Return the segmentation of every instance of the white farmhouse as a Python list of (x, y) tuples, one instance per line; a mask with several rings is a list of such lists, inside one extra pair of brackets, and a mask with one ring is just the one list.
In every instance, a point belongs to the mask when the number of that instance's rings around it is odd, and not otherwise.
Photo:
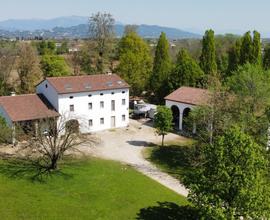
[(37, 85), (36, 90), (36, 94), (0, 97), (0, 115), (5, 118), (9, 125), (14, 127), (15, 124), (30, 124), (35, 127), (38, 120), (50, 117), (64, 117), (66, 122), (71, 121), (77, 121), (81, 133), (88, 133), (113, 128), (124, 127), (128, 125), (129, 121), (129, 85), (116, 74), (104, 74), (100, 75), (73, 76), (63, 77), (51, 77), (47, 78)]
[(37, 94), (43, 94), (53, 106), (59, 114), (67, 118), (66, 120), (78, 120), (81, 128), (81, 132), (84, 133), (119, 127), (124, 127), (128, 125), (129, 119), (129, 85), (117, 75), (113, 74), (109, 75), (94, 75), (80, 76), (58, 77), (51, 77), (46, 79), (39, 84), (36, 89)]

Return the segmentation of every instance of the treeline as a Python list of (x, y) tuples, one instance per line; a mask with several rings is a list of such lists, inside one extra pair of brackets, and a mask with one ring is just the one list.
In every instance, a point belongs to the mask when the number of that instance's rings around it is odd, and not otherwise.
[[(31, 43), (20, 42), (2, 43), (0, 48), (1, 76), (1, 95), (9, 94), (13, 90), (19, 93), (24, 93), (33, 92), (35, 82), (45, 77), (71, 75), (93, 74), (111, 72), (121, 75), (131, 86), (131, 94), (140, 96), (143, 94), (151, 101), (158, 104), (163, 103), (163, 98), (174, 90), (182, 86), (190, 86), (208, 88), (209, 84), (210, 78), (214, 76), (219, 78), (221, 82), (225, 82), (228, 77), (241, 66), (248, 63), (260, 66), (265, 69), (270, 68), (270, 46), (267, 45), (263, 50), (259, 32), (254, 31), (252, 35), (249, 31), (243, 37), (238, 37), (233, 35), (219, 36), (215, 36), (213, 30), (207, 30), (203, 38), (199, 44), (196, 40), (191, 41), (175, 42), (178, 49), (172, 49), (165, 33), (161, 33), (160, 37), (154, 47), (150, 45), (151, 41), (141, 38), (136, 31), (136, 26), (129, 25), (126, 27), (124, 36), (120, 39), (115, 38), (113, 29), (115, 21), (110, 14), (97, 13), (91, 16), (89, 20), (89, 39), (82, 42), (80, 42), (80, 46), (76, 45), (76, 51), (68, 53), (69, 41), (63, 41), (56, 48), (56, 42), (52, 41), (38, 40)], [(10, 83), (14, 78), (12, 71), (18, 72), (19, 77), (18, 81), (14, 83)], [(28, 53), (28, 59), (25, 53)]]

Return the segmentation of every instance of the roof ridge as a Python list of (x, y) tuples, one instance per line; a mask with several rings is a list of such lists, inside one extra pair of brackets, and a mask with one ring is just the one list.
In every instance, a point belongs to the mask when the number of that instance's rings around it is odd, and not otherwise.
[(31, 93), (29, 94), (20, 94), (12, 96), (12, 95), (7, 96), (9, 95), (4, 96), (0, 96), (0, 98), (13, 97), (19, 97), (30, 96), (37, 95), (37, 93)]
[(79, 77), (77, 78), (84, 77), (99, 76), (119, 76), (118, 74), (114, 73), (110, 74), (99, 74), (83, 75), (76, 75), (78, 76), (74, 75), (67, 76), (51, 77), (47, 77), (44, 79), (58, 79), (62, 78), (60, 79), (67, 78), (72, 78)]

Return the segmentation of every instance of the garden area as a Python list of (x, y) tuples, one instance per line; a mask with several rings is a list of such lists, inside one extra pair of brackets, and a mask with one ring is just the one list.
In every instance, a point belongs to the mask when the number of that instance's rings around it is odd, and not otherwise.
[(161, 170), (173, 176), (178, 179), (182, 182), (184, 176), (194, 171), (196, 164), (197, 157), (197, 153), (194, 145), (194, 141), (188, 139), (184, 142), (167, 142), (165, 146), (157, 145), (151, 145), (145, 149), (144, 153), (144, 157), (148, 160), (154, 164)]
[(92, 219), (190, 219), (189, 214), (190, 208), (186, 199), (168, 189), (151, 179), (139, 173), (129, 166), (107, 160), (93, 159), (78, 160), (70, 159), (66, 160), (60, 164), (61, 170), (52, 171), (51, 175), (38, 173), (34, 166), (32, 167), (27, 163), (13, 161), (0, 160), (0, 166), (0, 207), (1, 219)]

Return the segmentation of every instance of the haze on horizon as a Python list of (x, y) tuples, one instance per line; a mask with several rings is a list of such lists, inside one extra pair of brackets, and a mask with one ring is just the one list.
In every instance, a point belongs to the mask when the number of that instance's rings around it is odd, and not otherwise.
[(75, 15), (80, 16), (88, 16), (99, 11), (103, 12), (105, 11), (111, 13), (117, 21), (128, 24), (152, 24), (177, 28), (198, 33), (202, 33), (205, 29), (212, 28), (218, 33), (234, 33), (241, 34), (246, 31), (255, 29), (262, 33), (263, 37), (270, 37), (270, 26), (267, 25), (270, 18), (269, 7), (270, 9), (270, 1), (264, 0), (259, 0), (255, 1), (251, 0), (205, 0), (201, 1), (197, 0), (169, 0), (165, 1), (161, 0), (135, 0), (131, 1), (123, 0), (59, 0), (25, 0), (21, 1), (15, 0), (0, 0), (1, 5), (0, 12), (0, 20), (15, 19), (29, 19), (34, 18), (45, 19), (58, 17)]

